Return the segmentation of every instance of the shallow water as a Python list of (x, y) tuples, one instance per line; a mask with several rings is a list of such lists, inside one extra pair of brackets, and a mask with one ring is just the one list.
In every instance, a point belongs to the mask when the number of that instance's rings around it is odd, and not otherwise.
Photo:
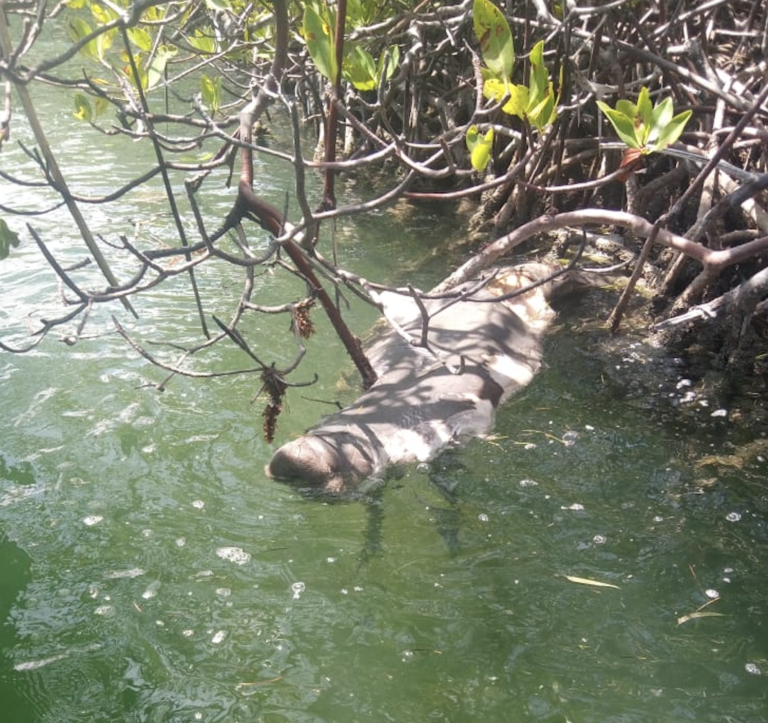
[[(570, 309), (547, 343), (547, 369), (500, 414), (495, 437), (446, 454), (427, 469), (407, 468), (366, 499), (329, 505), (266, 479), (262, 470), (273, 448), (261, 440), (261, 405), (251, 403), (260, 381), (247, 377), (173, 381), (163, 394), (145, 386), (166, 376), (130, 351), (112, 332), (108, 313), (97, 312), (93, 328), (107, 334), (69, 348), (52, 336), (27, 356), (0, 355), (4, 425), (0, 462), (0, 641), (0, 698), (6, 723), (105, 721), (345, 722), (379, 720), (597, 722), (762, 721), (768, 713), (768, 642), (767, 627), (768, 499), (764, 450), (733, 455), (750, 437), (718, 414), (719, 400), (696, 399), (683, 404), (685, 371), (662, 363), (654, 400), (634, 386), (646, 351), (638, 343), (610, 359), (595, 353), (600, 337), (568, 330), (591, 306)], [(371, 277), (430, 284), (455, 260), (446, 250), (460, 225), (444, 210), (397, 209), (339, 229), (342, 255), (350, 266)], [(28, 238), (0, 267), (2, 339), (21, 338), (25, 315), (42, 301), (56, 307), (56, 282)], [(328, 407), (317, 401), (349, 397), (336, 383), (349, 366), (325, 324), (320, 323), (304, 373), (320, 372), (319, 386), (291, 392), (278, 443), (313, 423)], [(199, 335), (194, 306), (182, 281), (139, 304), (142, 319), (134, 324), (118, 307), (112, 308), (140, 339), (191, 339)], [(108, 184), (93, 178), (89, 146), (69, 123), (59, 120), (67, 176), (96, 194), (152, 160), (143, 146), (117, 144)], [(139, 194), (107, 212), (92, 210), (88, 216), (103, 233), (132, 232), (129, 220), (139, 215), (158, 238), (173, 242), (172, 226), (150, 194)], [(225, 315), (236, 301), (228, 270), (214, 266), (200, 276), (209, 312)], [(83, 257), (73, 225), (59, 212), (35, 221), (46, 239), (72, 260)], [(248, 328), (261, 349), (281, 359), (284, 333), (257, 320)], [(258, 176), (263, 192), (279, 201), (286, 171), (265, 162)], [(245, 364), (237, 349), (221, 346), (198, 365), (234, 368)], [(212, 184), (206, 212), (226, 212), (232, 196)], [(375, 315), (355, 304), (352, 324), (364, 331)], [(259, 298), (280, 299), (280, 283), (263, 279)], [(18, 151), (4, 148), (2, 162), (28, 172)], [(3, 182), (0, 195), (8, 205), (23, 200)]]

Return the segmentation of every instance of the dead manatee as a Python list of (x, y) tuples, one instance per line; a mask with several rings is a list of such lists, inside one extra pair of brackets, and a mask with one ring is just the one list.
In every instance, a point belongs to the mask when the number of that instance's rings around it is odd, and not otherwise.
[[(389, 329), (378, 336), (366, 351), (379, 380), (342, 411), (328, 416), (302, 436), (279, 447), (265, 470), (271, 478), (296, 482), (334, 494), (353, 488), (365, 479), (382, 475), (388, 465), (429, 461), (445, 448), (488, 433), (493, 427), (497, 407), (530, 382), (542, 365), (541, 337), (554, 315), (548, 303), (554, 298), (588, 284), (585, 274), (570, 272), (510, 300), (496, 301), (497, 297), (553, 275), (554, 268), (541, 263), (491, 270), (492, 282), (469, 298), (480, 298), (486, 301), (463, 300), (450, 304), (445, 300), (424, 300), (430, 319), (426, 346), (412, 343), (422, 338), (422, 315), (412, 298), (388, 292), (381, 297), (388, 316), (400, 329)], [(463, 285), (466, 290), (477, 286), (477, 280)]]

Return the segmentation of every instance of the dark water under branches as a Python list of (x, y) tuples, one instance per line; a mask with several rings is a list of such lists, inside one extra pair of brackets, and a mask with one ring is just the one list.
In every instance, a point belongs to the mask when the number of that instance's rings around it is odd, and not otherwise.
[[(547, 369), (500, 414), (496, 437), (445, 455), (429, 469), (406, 469), (368, 500), (326, 505), (266, 479), (262, 471), (272, 449), (260, 439), (261, 406), (249, 402), (259, 387), (256, 378), (176, 379), (163, 394), (140, 386), (164, 378), (111, 334), (69, 348), (52, 338), (27, 356), (0, 355), (3, 421), (0, 469), (0, 695), (5, 723), (97, 721), (205, 722), (506, 721), (593, 723), (763, 722), (768, 714), (768, 498), (764, 447), (737, 454), (750, 437), (732, 426), (717, 399), (686, 399), (685, 371), (670, 363), (648, 372), (642, 345), (632, 340), (611, 359), (594, 353), (597, 341), (569, 328), (590, 306), (570, 310), (547, 344)], [(369, 276), (401, 282), (404, 267), (426, 286), (453, 260), (443, 252), (456, 226), (447, 213), (409, 210), (406, 219), (392, 210), (339, 230), (341, 249), (350, 266)], [(3, 338), (24, 328), (23, 316), (41, 302), (55, 304), (56, 283), (30, 242), (0, 265)], [(322, 374), (318, 387), (291, 391), (279, 432), (281, 441), (311, 425), (327, 407), (311, 399), (338, 399), (336, 384), (349, 365), (322, 322), (304, 372)], [(140, 338), (192, 339), (198, 331), (186, 284), (179, 282), (140, 303), (141, 321), (131, 327)], [(127, 174), (149, 162), (141, 146), (115, 145), (117, 163), (95, 156), (63, 120), (59, 127), (66, 172), (76, 185), (99, 193), (98, 162)], [(161, 241), (174, 238), (154, 192), (139, 192), (111, 213), (91, 209), (89, 217), (100, 232), (125, 232), (136, 218)], [(224, 316), (234, 303), (232, 277), (214, 265), (200, 277), (209, 312)], [(56, 251), (77, 260), (82, 254), (72, 224), (58, 215), (34, 222)], [(279, 360), (284, 330), (253, 321), (248, 332)], [(235, 368), (245, 363), (236, 348), (220, 347), (200, 364)], [(264, 166), (258, 178), (279, 201), (283, 170)], [(207, 212), (225, 211), (232, 196), (212, 186)], [(372, 313), (355, 307), (352, 318), (359, 331), (371, 324)], [(2, 184), (3, 203), (31, 201)], [(264, 278), (262, 295), (274, 302), (282, 290)], [(97, 315), (93, 329), (111, 330), (108, 315)], [(20, 155), (8, 147), (2, 162), (23, 164)]]

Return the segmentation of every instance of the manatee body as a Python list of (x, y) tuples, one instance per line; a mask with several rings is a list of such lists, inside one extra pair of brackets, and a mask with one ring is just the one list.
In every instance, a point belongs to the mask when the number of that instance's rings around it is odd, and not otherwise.
[[(579, 277), (559, 278), (509, 301), (496, 301), (496, 297), (549, 276), (554, 270), (545, 264), (530, 264), (497, 271), (490, 285), (470, 298), (482, 298), (486, 301), (464, 300), (449, 304), (448, 300), (424, 300), (424, 304), (430, 316), (426, 348), (422, 344), (423, 317), (412, 298), (390, 293), (381, 296), (387, 315), (399, 328), (399, 333), (391, 328), (379, 336), (366, 352), (379, 380), (344, 410), (327, 417), (304, 435), (278, 448), (265, 471), (272, 478), (298, 482), (336, 494), (354, 487), (367, 478), (380, 476), (390, 464), (431, 461), (443, 448), (486, 434), (493, 428), (497, 406), (530, 382), (542, 364), (541, 335), (554, 317), (547, 300), (580, 284)], [(474, 288), (478, 282), (469, 282), (464, 288)]]

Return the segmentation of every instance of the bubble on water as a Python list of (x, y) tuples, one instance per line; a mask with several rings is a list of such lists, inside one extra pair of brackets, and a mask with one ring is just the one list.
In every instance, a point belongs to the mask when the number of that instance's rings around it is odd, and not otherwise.
[(145, 538), (150, 538), (153, 534), (153, 530), (149, 529), (150, 528), (146, 528), (141, 531), (141, 535)]
[(580, 511), (586, 510), (585, 509), (584, 505), (580, 503), (573, 503), (567, 506), (563, 505), (561, 506), (561, 510)]
[(203, 509), (205, 506), (205, 502), (201, 500), (193, 500), (191, 504), (194, 508), (199, 509)]
[(706, 597), (710, 599), (718, 599), (720, 596), (719, 592), (715, 589), (706, 589), (705, 592)]
[(223, 597), (229, 597), (231, 594), (231, 590), (228, 588), (218, 587), (220, 588), (216, 588), (215, 593), (220, 596)]
[(347, 588), (342, 588), (340, 592), (344, 595), (348, 595), (349, 592)]
[(518, 484), (521, 487), (533, 487), (538, 486), (538, 483), (534, 480), (526, 478), (521, 480), (520, 480)]
[(194, 635), (194, 630), (190, 629), (184, 629), (181, 634), (185, 637), (190, 637)]
[(293, 594), (293, 599), (299, 599), (301, 595), (305, 590), (305, 584), (302, 582), (296, 582), (291, 585), (291, 589)]
[(579, 438), (578, 432), (571, 430), (565, 432), (562, 436), (562, 441), (566, 447), (574, 446)]
[(408, 663), (413, 661), (415, 657), (414, 651), (410, 650), (406, 650), (401, 653), (401, 658), (402, 662)]
[(601, 545), (606, 543), (608, 538), (604, 535), (600, 534), (596, 534), (593, 538), (593, 542), (596, 544)]
[(356, 592), (361, 592), (365, 589), (361, 586), (354, 586), (353, 589)]
[(726, 515), (726, 520), (730, 522), (736, 522), (740, 521), (742, 517), (741, 513), (737, 512), (733, 511), (735, 512), (731, 512)]
[(142, 594), (142, 598), (146, 600), (152, 599), (156, 596), (161, 584), (160, 581), (155, 581), (150, 584)]
[(762, 671), (758, 665), (751, 662), (745, 663), (745, 671), (753, 675), (761, 675)]
[(334, 563), (336, 562), (336, 558), (331, 556), (329, 556), (326, 558), (326, 562), (330, 564)]
[(222, 559), (242, 565), (251, 560), (251, 554), (238, 547), (229, 546), (217, 548), (216, 553)]
[(212, 570), (202, 570), (202, 571), (197, 572), (196, 577), (200, 578), (213, 577), (214, 574)]
[(226, 635), (225, 631), (218, 630), (213, 636), (211, 640), (212, 644), (219, 644), (225, 639)]
[(485, 513), (482, 513), (478, 514), (478, 520), (481, 522), (488, 522), (489, 520), (489, 516)]
[(175, 540), (175, 545), (176, 543), (177, 547), (182, 547), (186, 545), (186, 540), (184, 537), (180, 537)]
[(417, 465), (416, 468), (417, 473), (422, 474), (428, 474), (430, 471), (430, 466), (428, 463), (422, 462)]
[(589, 424), (586, 424), (585, 426), (585, 430), (590, 431), (594, 431), (595, 429), (595, 427)]
[(113, 606), (109, 605), (102, 605), (97, 607), (94, 611), (96, 615), (105, 616), (111, 616), (114, 612)]
[(83, 518), (83, 523), (87, 526), (93, 526), (98, 524), (104, 520), (103, 516), (99, 515), (90, 515)]

